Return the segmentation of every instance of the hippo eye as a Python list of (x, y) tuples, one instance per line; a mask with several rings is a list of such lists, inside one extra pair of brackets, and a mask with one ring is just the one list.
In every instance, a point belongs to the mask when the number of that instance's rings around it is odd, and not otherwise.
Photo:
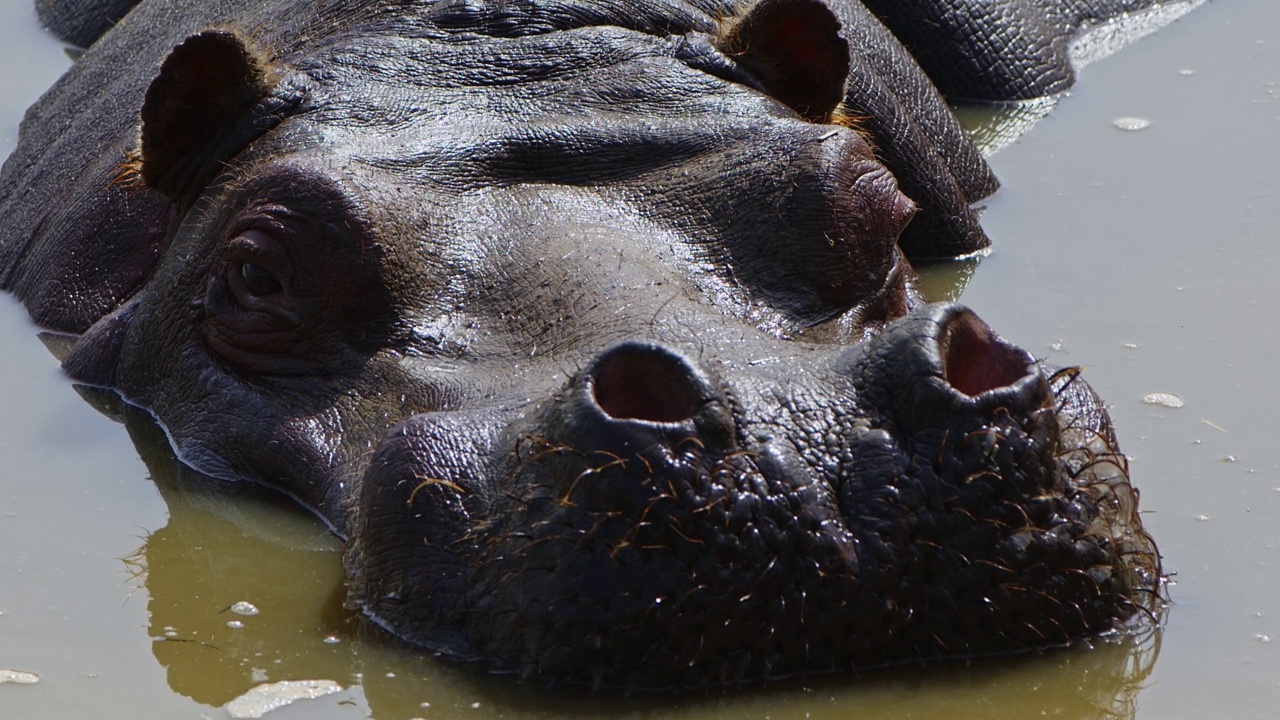
[(251, 295), (259, 297), (272, 294), (281, 290), (283, 286), (272, 274), (255, 263), (249, 262), (243, 262), (240, 266), (240, 274), (246, 288)]

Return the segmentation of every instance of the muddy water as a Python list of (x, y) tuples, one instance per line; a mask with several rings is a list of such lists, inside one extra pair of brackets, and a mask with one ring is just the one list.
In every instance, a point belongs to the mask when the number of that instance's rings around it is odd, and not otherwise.
[[(1111, 403), (1152, 530), (1176, 579), (1165, 631), (1155, 637), (1032, 658), (687, 699), (587, 699), (474, 676), (397, 646), (351, 622), (340, 607), (340, 570), (335, 545), (316, 522), (259, 498), (232, 498), (193, 490), (160, 459), (144, 465), (124, 427), (99, 415), (71, 389), (13, 301), (0, 297), (0, 669), (35, 673), (36, 685), (0, 683), (0, 718), (227, 718), (228, 703), (261, 682), (331, 680), (344, 690), (272, 712), (270, 718), (642, 717), (647, 718), (1091, 718), (1274, 717), (1280, 700), (1280, 460), (1272, 440), (1280, 394), (1272, 369), (1280, 332), (1273, 308), (1280, 245), (1280, 3), (1270, 0), (1208, 3), (1175, 25), (1085, 70), (1079, 87), (1031, 131), (992, 159), (1006, 187), (989, 203), (983, 220), (997, 247), (972, 273), (961, 298), (1006, 336), (1058, 364), (1083, 364), (1090, 381)], [(19, 113), (68, 63), (58, 47), (38, 32), (25, 0), (4, 0), (0, 19), (0, 154), (12, 146)], [(1180, 396), (1180, 408), (1143, 403), (1156, 391)], [(1120, 117), (1150, 121), (1141, 131), (1120, 130)], [(236, 613), (238, 601), (253, 603), (257, 614)], [(942, 278), (933, 292), (951, 293)]]

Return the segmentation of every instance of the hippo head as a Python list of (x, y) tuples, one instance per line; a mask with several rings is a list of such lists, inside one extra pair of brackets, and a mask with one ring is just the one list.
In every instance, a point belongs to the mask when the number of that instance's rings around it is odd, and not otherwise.
[(848, 51), (819, 2), (763, 2), (745, 16), (659, 35), (604, 25), (518, 34), (455, 3), (411, 32), (349, 34), (269, 57), (233, 31), (207, 30), (173, 49), (145, 97), (137, 173), (145, 190), (168, 195), (181, 219), (146, 289), (86, 332), (65, 364), (79, 380), (111, 387), (158, 418), (182, 461), (210, 476), (276, 486), (314, 508), (346, 539), (350, 603), (401, 638), (505, 672), (610, 687), (692, 687), (1055, 646), (1113, 630), (1154, 601), (1160, 573), (1103, 406), (1072, 370), (1052, 374), (958, 305), (923, 305), (895, 239), (914, 211), (861, 134), (839, 115)]

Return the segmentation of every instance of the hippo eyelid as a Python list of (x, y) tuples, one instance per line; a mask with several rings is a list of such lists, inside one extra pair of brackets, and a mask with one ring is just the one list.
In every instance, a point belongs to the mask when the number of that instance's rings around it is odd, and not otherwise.
[(301, 325), (302, 319), (289, 297), (289, 282), (292, 272), (292, 263), (282, 244), (269, 233), (256, 229), (249, 229), (236, 234), (228, 246), (228, 262), (223, 271), (224, 281), (234, 301), (243, 309), (272, 316), (294, 327)]
[(285, 297), (280, 281), (273, 275), (269, 275), (278, 288), (271, 293), (257, 293), (249, 284), (244, 275), (243, 268), (248, 265), (260, 267), (250, 262), (241, 262), (226, 268), (225, 279), (229, 290), (236, 303), (246, 310), (268, 314), (287, 323), (291, 328), (302, 325), (302, 318)]
[(272, 294), (281, 291), (283, 287), (280, 281), (271, 273), (257, 264), (250, 261), (244, 261), (239, 264), (240, 275), (248, 292), (259, 297)]
[(238, 267), (248, 264), (256, 266), (269, 275), (275, 278), (282, 288), (288, 289), (294, 270), (294, 262), (284, 243), (272, 232), (254, 228), (250, 228), (236, 233), (227, 244), (227, 258)]

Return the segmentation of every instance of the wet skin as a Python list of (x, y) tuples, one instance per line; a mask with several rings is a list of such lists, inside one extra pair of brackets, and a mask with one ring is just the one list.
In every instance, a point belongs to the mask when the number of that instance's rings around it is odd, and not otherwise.
[[(94, 46), (32, 112), (1, 180), (3, 287), (19, 294), (40, 322), (81, 336), (64, 364), (74, 379), (113, 390), (163, 425), (178, 457), (202, 474), (277, 487), (322, 515), (346, 541), (349, 604), (405, 639), (485, 667), (596, 687), (706, 687), (923, 660), (1056, 647), (1121, 628), (1158, 600), (1159, 562), (1102, 405), (1072, 369), (1054, 374), (957, 305), (924, 305), (908, 260), (977, 249), (985, 244), (967, 203), (995, 189), (993, 180), (915, 64), (861, 5), (773, 0), (746, 9), (608, 4), (229, 6), (214, 12), (144, 3)], [(925, 141), (895, 134), (887, 111), (853, 122), (858, 109), (885, 105), (855, 79), (896, 80), (898, 111), (918, 109)], [(100, 93), (128, 59), (139, 75)], [(947, 171), (921, 179), (917, 157)]]

